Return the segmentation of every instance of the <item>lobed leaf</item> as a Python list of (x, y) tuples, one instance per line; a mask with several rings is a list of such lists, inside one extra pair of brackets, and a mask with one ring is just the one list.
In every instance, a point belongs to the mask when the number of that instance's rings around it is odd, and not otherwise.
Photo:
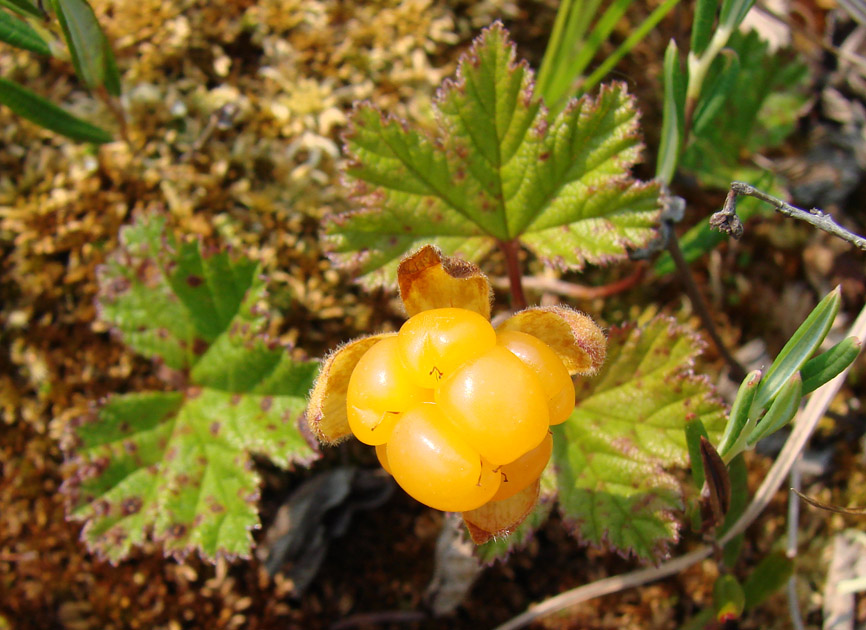
[(204, 256), (196, 242), (180, 243), (164, 230), (165, 220), (159, 216), (124, 228), (120, 236), (120, 247), (99, 271), (99, 296), (100, 318), (112, 325), (130, 347), (146, 357), (157, 357), (172, 369), (185, 369), (194, 365), (209, 347), (232, 323), (248, 290), (253, 288), (261, 298), (264, 287), (258, 277), (258, 265), (252, 261), (240, 258), (233, 261), (225, 251)]
[(580, 269), (585, 263), (602, 264), (625, 258), (627, 248), (641, 246), (653, 236), (659, 213), (658, 184), (642, 184), (629, 177), (629, 168), (639, 159), (638, 116), (632, 99), (621, 84), (603, 88), (595, 100), (586, 97), (570, 103), (562, 113), (552, 117), (534, 93), (532, 73), (524, 62), (516, 62), (514, 48), (502, 26), (498, 23), (485, 30), (459, 64), (457, 78), (444, 84), (434, 103), (439, 123), (432, 138), (364, 104), (356, 107), (345, 145), (352, 161), (347, 171), (363, 208), (327, 219), (325, 236), (337, 262), (354, 266), (370, 284), (392, 281), (399, 259), (407, 251), (428, 243), (469, 260), (478, 260), (498, 242), (519, 238), (533, 253), (555, 265)]
[(257, 506), (259, 478), (254, 470), (251, 454), (260, 454), (278, 466), (304, 465), (318, 457), (299, 426), (308, 393), (318, 370), (317, 362), (295, 362), (284, 348), (265, 339), (267, 317), (260, 305), (264, 288), (251, 260), (232, 261), (223, 254), (203, 255), (197, 243), (179, 244), (163, 231), (163, 219), (141, 222), (124, 230), (121, 247), (100, 275), (102, 310), (140, 352), (165, 360), (170, 367), (187, 372), (182, 391), (136, 393), (114, 396), (94, 415), (74, 427), (67, 447), (75, 474), (65, 484), (71, 518), (87, 522), (81, 535), (91, 549), (116, 563), (149, 536), (162, 542), (166, 551), (179, 557), (195, 549), (205, 558), (248, 556), (252, 541), (250, 530), (259, 526)]
[(588, 544), (607, 544), (619, 552), (658, 562), (679, 534), (672, 513), (683, 508), (683, 492), (679, 482), (666, 469), (689, 463), (685, 429), (688, 423), (700, 420), (713, 440), (717, 439), (724, 425), (725, 411), (707, 380), (692, 373), (693, 361), (703, 347), (699, 339), (667, 318), (657, 317), (641, 328), (633, 327), (612, 330), (609, 336), (607, 361), (596, 378), (577, 385), (577, 407), (568, 421), (554, 428), (554, 459), (557, 470), (560, 505), (564, 518), (573, 524), (577, 537)]

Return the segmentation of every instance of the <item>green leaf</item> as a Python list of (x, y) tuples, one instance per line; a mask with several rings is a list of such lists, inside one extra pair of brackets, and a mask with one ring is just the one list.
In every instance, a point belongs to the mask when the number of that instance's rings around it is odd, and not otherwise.
[(700, 438), (703, 437), (709, 440), (709, 435), (700, 419), (694, 419), (686, 424), (685, 431), (687, 446), (691, 468), (693, 481), (696, 488), (700, 491), (705, 481), (705, 472), (701, 453)]
[(754, 4), (755, 0), (723, 0), (719, 20), (719, 25), (732, 31), (738, 27)]
[(356, 182), (355, 192), (362, 205), (360, 210), (328, 218), (325, 227), (326, 239), (338, 262), (355, 266), (369, 284), (393, 281), (398, 259), (407, 251), (432, 242), (447, 253), (476, 261), (500, 241), (519, 240), (541, 258), (565, 268), (581, 268), (585, 263), (602, 264), (625, 258), (628, 248), (643, 246), (653, 235), (659, 214), (658, 185), (635, 182), (628, 172), (639, 156), (638, 115), (623, 85), (603, 87), (595, 101), (585, 97), (570, 104), (559, 116), (550, 116), (533, 93), (532, 74), (525, 63), (516, 63), (514, 49), (502, 26), (498, 23), (485, 30), (459, 64), (457, 81), (446, 81), (437, 98), (438, 129), (432, 138), (380, 113), (367, 103), (356, 108), (345, 142), (352, 161), (345, 174)]
[[(728, 465), (729, 478), (731, 485), (731, 504), (725, 517), (725, 520), (716, 535), (718, 539), (722, 536), (737, 522), (747, 506), (749, 497), (748, 488), (748, 473), (742, 453), (733, 458)], [(734, 537), (724, 546), (722, 560), (727, 568), (733, 569), (741, 551), (744, 539), (743, 534)]]
[(713, 601), (717, 620), (721, 622), (739, 619), (743, 612), (745, 605), (745, 596), (743, 588), (734, 576), (729, 574), (722, 574), (717, 579), (714, 585), (713, 592)]
[(694, 116), (694, 133), (698, 136), (705, 135), (709, 127), (724, 108), (734, 89), (740, 68), (739, 58), (734, 50), (723, 49), (711, 69), (709, 80), (705, 82)]
[(99, 143), (112, 142), (111, 134), (72, 115), (40, 96), (12, 81), (0, 77), (0, 103), (8, 107), (16, 114), (42, 127), (63, 135), (76, 141)]
[(197, 242), (178, 243), (171, 233), (165, 233), (163, 217), (156, 217), (124, 228), (120, 237), (121, 247), (99, 271), (101, 318), (115, 327), (129, 346), (146, 357), (158, 357), (168, 366), (175, 369), (189, 368), (197, 362), (208, 347), (224, 332), (235, 317), (248, 290), (253, 287), (260, 292), (262, 284), (256, 280), (258, 268), (254, 262), (243, 258), (233, 260), (224, 252), (203, 256)]
[(801, 368), (801, 374), (803, 381), (803, 395), (809, 393), (831, 380), (843, 371), (857, 358), (863, 343), (856, 337), (848, 337), (823, 353), (807, 361)]
[[(808, 69), (792, 50), (770, 51), (768, 44), (753, 30), (745, 34), (734, 32), (728, 40), (726, 57), (715, 59), (708, 75), (709, 86), (705, 85), (696, 116), (693, 139), (681, 158), (681, 168), (696, 173), (704, 185), (719, 185), (725, 188), (733, 181), (727, 174), (721, 177), (721, 171), (728, 171), (740, 163), (743, 158), (779, 145), (795, 128), (803, 106), (808, 100)], [(733, 57), (738, 60), (739, 69), (735, 72)]]
[(715, 22), (716, 13), (719, 7), (719, 0), (698, 0), (696, 4), (691, 36), (691, 53), (695, 55), (701, 55), (706, 48), (712, 36), (713, 26)]
[(678, 536), (673, 512), (683, 509), (683, 489), (667, 468), (689, 464), (685, 432), (686, 423), (700, 419), (712, 439), (717, 440), (726, 420), (724, 406), (716, 400), (708, 380), (692, 373), (693, 362), (703, 345), (699, 338), (667, 318), (657, 317), (642, 328), (630, 327), (610, 331), (608, 357), (599, 375), (578, 385), (576, 409), (568, 421), (554, 428), (554, 460), (557, 472), (560, 506), (565, 519), (573, 523), (578, 537), (586, 543), (607, 544), (619, 552), (658, 562)]
[(840, 290), (838, 286), (820, 301), (791, 337), (779, 353), (763, 379), (758, 392), (752, 404), (750, 416), (754, 416), (758, 410), (765, 408), (768, 403), (772, 401), (789, 380), (820, 346), (830, 329), (841, 304)]
[(680, 64), (678, 49), (675, 41), (671, 39), (665, 53), (664, 64), (664, 96), (662, 129), (658, 154), (656, 174), (659, 179), (668, 185), (671, 181), (674, 175), (682, 146), (684, 130), (684, 79)]
[(795, 567), (794, 561), (781, 552), (774, 552), (764, 558), (746, 580), (743, 586), (746, 601), (745, 606), (746, 610), (750, 610), (761, 604), (771, 595), (781, 589), (792, 575)]
[(748, 435), (747, 426), (749, 419), (749, 412), (763, 375), (760, 370), (755, 370), (747, 375), (741, 384), (735, 398), (724, 433), (718, 445), (718, 453), (724, 457), (740, 439), (744, 432)]
[(774, 433), (792, 420), (797, 411), (802, 398), (802, 380), (800, 375), (797, 371), (785, 384), (774, 398), (767, 412), (746, 439), (747, 446), (752, 447), (760, 440)]
[(580, 85), (581, 92), (586, 92), (595, 87), (615, 66), (619, 61), (644, 39), (653, 28), (678, 4), (680, 0), (665, 0), (662, 4), (655, 8), (637, 27), (632, 29), (624, 41), (598, 65), (598, 66)]
[(51, 53), (48, 45), (38, 33), (24, 21), (15, 17), (4, 11), (0, 11), (0, 40), (11, 45), (37, 53), (50, 56)]
[[(116, 563), (149, 537), (162, 542), (167, 552), (180, 557), (195, 549), (205, 558), (248, 556), (253, 541), (249, 531), (259, 526), (256, 504), (260, 484), (250, 455), (259, 454), (278, 466), (307, 465), (318, 456), (301, 432), (298, 422), (317, 371), (318, 363), (294, 361), (286, 350), (264, 337), (268, 321), (262, 311), (263, 283), (250, 260), (231, 264), (220, 253), (206, 256), (164, 235), (159, 252), (150, 249), (162, 231), (162, 220), (146, 221), (125, 230), (122, 248), (109, 267), (124, 259), (137, 279), (108, 272), (101, 275), (102, 300), (113, 295), (117, 323), (142, 325), (145, 312), (159, 317), (158, 306), (171, 304), (185, 323), (171, 330), (162, 347), (145, 335), (133, 338), (150, 356), (162, 348), (182, 360), (172, 367), (192, 367), (181, 391), (135, 393), (111, 397), (98, 413), (72, 430), (74, 476), (64, 489), (70, 497), (72, 518), (86, 521), (82, 536), (92, 550)], [(172, 293), (171, 281), (196, 268), (220, 274), (204, 276), (214, 285), (209, 290), (196, 282)], [(178, 351), (179, 331), (198, 331), (204, 344), (195, 357)], [(142, 312), (149, 291), (156, 306)], [(206, 314), (213, 319), (206, 326), (201, 323)], [(243, 299), (231, 300), (237, 290)], [(135, 303), (128, 296), (137, 292)], [(117, 285), (106, 292), (106, 284)]]
[(46, 17), (36, 4), (27, 0), (0, 0), (0, 6), (5, 7), (21, 15), (25, 15), (42, 20)]
[(93, 89), (104, 86), (112, 93), (119, 93), (119, 89), (113, 92), (119, 85), (116, 66), (105, 36), (90, 5), (84, 0), (52, 0), (52, 5), (65, 37), (76, 73), (88, 88)]

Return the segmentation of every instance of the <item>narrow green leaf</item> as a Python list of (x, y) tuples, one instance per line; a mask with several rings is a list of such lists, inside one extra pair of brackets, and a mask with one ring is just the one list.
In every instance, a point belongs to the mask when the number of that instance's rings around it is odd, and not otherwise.
[(756, 370), (747, 375), (741, 384), (736, 395), (723, 436), (718, 447), (719, 454), (724, 457), (740, 439), (748, 422), (750, 409), (762, 377), (762, 371)]
[(666, 0), (657, 7), (646, 19), (630, 32), (628, 36), (611, 54), (606, 56), (596, 69), (579, 85), (582, 92), (588, 92), (604, 79), (620, 60), (642, 41), (655, 26), (678, 4), (680, 0)]
[(75, 140), (83, 142), (104, 143), (112, 141), (112, 136), (104, 130), (73, 116), (51, 102), (10, 80), (0, 78), (0, 103), (7, 106), (18, 115), (40, 126)]
[(701, 452), (701, 437), (709, 440), (709, 435), (700, 419), (696, 418), (686, 423), (685, 428), (686, 442), (691, 466), (692, 478), (696, 488), (700, 490), (703, 486), (705, 479), (705, 474)]
[(724, 109), (727, 102), (733, 94), (740, 68), (740, 62), (737, 53), (730, 49), (723, 49), (711, 70), (710, 77), (705, 83), (694, 115), (694, 133), (702, 136), (716, 118)]
[(663, 68), (664, 72), (664, 95), (662, 128), (657, 163), (656, 176), (662, 181), (669, 185), (675, 172), (681, 149), (683, 124), (683, 103), (680, 99), (684, 96), (682, 88), (683, 78), (678, 49), (675, 41), (671, 38), (665, 53)]
[(116, 59), (108, 39), (103, 34), (103, 44), (104, 48), (103, 52), (105, 61), (105, 73), (104, 84), (107, 92), (111, 95), (117, 97), (121, 95), (121, 80), (119, 70), (117, 66)]
[(15, 17), (4, 11), (0, 11), (0, 40), (11, 45), (37, 53), (49, 56), (51, 54), (49, 46), (39, 34), (23, 20)]
[(688, 464), (688, 452), (685, 433), (686, 424), (700, 419), (711, 438), (718, 439), (724, 422), (724, 407), (716, 399), (708, 380), (691, 372), (694, 359), (702, 347), (699, 339), (670, 320), (662, 317), (651, 320), (644, 328), (615, 329), (610, 332), (607, 361), (598, 376), (590, 380), (580, 381), (576, 392), (577, 406), (570, 419), (554, 428), (554, 463), (557, 472), (560, 506), (564, 519), (573, 524), (578, 537), (586, 543), (609, 545), (620, 552), (655, 561), (663, 557), (668, 546), (677, 539), (677, 525), (671, 513), (683, 509), (682, 486), (665, 469)]
[(796, 413), (802, 398), (802, 380), (798, 371), (788, 380), (775, 397), (767, 412), (747, 438), (746, 442), (747, 446), (752, 447), (760, 440), (775, 432), (790, 422)]
[(848, 337), (823, 353), (807, 361), (802, 367), (800, 371), (803, 381), (803, 395), (808, 394), (834, 378), (843, 371), (857, 358), (863, 343), (856, 337)]
[[(737, 521), (743, 513), (748, 503), (749, 498), (748, 487), (748, 473), (742, 453), (732, 459), (728, 466), (728, 472), (731, 485), (731, 504), (723, 524), (717, 533), (717, 537), (723, 536)], [(724, 546), (723, 555), (723, 561), (726, 567), (733, 570), (743, 545), (743, 534), (736, 536)]]
[(701, 55), (706, 48), (712, 36), (713, 27), (719, 6), (719, 0), (697, 0), (695, 10), (695, 14), (692, 25), (691, 42), (690, 51), (695, 55)]
[(721, 10), (719, 21), (720, 28), (725, 28), (733, 32), (738, 27), (754, 4), (756, 0), (723, 0)]
[(362, 209), (328, 218), (324, 226), (326, 240), (337, 261), (354, 266), (370, 284), (392, 281), (399, 258), (408, 250), (431, 242), (450, 255), (457, 253), (474, 261), (500, 242), (518, 238), (541, 259), (565, 268), (581, 268), (587, 263), (604, 264), (625, 258), (629, 247), (640, 247), (653, 237), (659, 214), (658, 183), (637, 183), (628, 173), (639, 155), (638, 118), (632, 99), (621, 84), (603, 88), (596, 99), (581, 98), (555, 117), (546, 112), (532, 92), (532, 74), (525, 63), (516, 61), (514, 47), (498, 22), (483, 32), (460, 62), (457, 82), (446, 82), (436, 100), (439, 125), (432, 139), (364, 104), (356, 109), (346, 139), (351, 161), (347, 176), (357, 181), (356, 190)]
[(84, 0), (52, 0), (52, 5), (65, 37), (76, 73), (88, 88), (93, 89), (105, 85), (107, 63), (105, 54), (106, 48), (105, 37), (90, 5)]
[(570, 95), (571, 87), (577, 78), (581, 76), (601, 46), (609, 37), (614, 28), (634, 0), (613, 0), (598, 19), (581, 46), (576, 50), (576, 54), (565, 64), (560, 65), (556, 71), (550, 102), (554, 110), (558, 111), (557, 104), (566, 100)]
[(729, 574), (722, 574), (717, 579), (714, 585), (713, 592), (713, 602), (717, 621), (723, 623), (739, 619), (744, 610), (746, 599), (743, 588), (734, 576)]
[(794, 572), (795, 565), (794, 561), (781, 552), (776, 552), (770, 554), (762, 560), (746, 580), (743, 586), (745, 597), (745, 610), (751, 610), (762, 603), (770, 596), (782, 588)]
[(0, 6), (5, 7), (21, 15), (25, 15), (42, 20), (46, 17), (36, 4), (27, 0), (0, 0)]
[(820, 346), (830, 329), (841, 304), (840, 288), (838, 287), (823, 298), (784, 346), (767, 372), (752, 405), (751, 415), (764, 408), (779, 392), (782, 388)]
[[(715, 97), (726, 96), (719, 109), (718, 98), (712, 99), (708, 113), (695, 112), (700, 128), (694, 127), (692, 139), (681, 158), (679, 169), (695, 173), (703, 185), (726, 189), (735, 178), (731, 177), (732, 171), (743, 168), (741, 164), (743, 158), (776, 146), (795, 130), (803, 105), (809, 98), (807, 68), (792, 50), (771, 51), (768, 46), (754, 30), (744, 33), (736, 31), (728, 39), (726, 49), (736, 53), (739, 65), (734, 84), (722, 90), (719, 75), (725, 63), (724, 57), (714, 61), (703, 87), (705, 92), (709, 89), (706, 83), (719, 87), (713, 91)], [(759, 169), (751, 169), (767, 178), (771, 177)], [(712, 110), (719, 112), (709, 118), (705, 118)], [(701, 107), (707, 107), (703, 102), (707, 97), (705, 93), (701, 101)], [(732, 69), (729, 77), (735, 76)]]
[(219, 253), (204, 255), (196, 243), (179, 244), (164, 232), (164, 220), (144, 220), (124, 231), (120, 248), (100, 275), (100, 307), (136, 346), (152, 356), (169, 357), (164, 363), (178, 370), (187, 369), (183, 391), (138, 393), (112, 397), (96, 416), (73, 427), (72, 467), (76, 470), (64, 491), (71, 497), (71, 517), (86, 522), (82, 536), (92, 550), (116, 563), (148, 537), (161, 541), (167, 552), (178, 557), (196, 549), (205, 558), (248, 556), (252, 543), (251, 530), (259, 526), (256, 504), (259, 482), (251, 456), (257, 454), (282, 467), (308, 464), (317, 457), (298, 426), (319, 364), (294, 361), (288, 351), (263, 336), (268, 327), (267, 312), (262, 305), (264, 283), (251, 260), (233, 261)]

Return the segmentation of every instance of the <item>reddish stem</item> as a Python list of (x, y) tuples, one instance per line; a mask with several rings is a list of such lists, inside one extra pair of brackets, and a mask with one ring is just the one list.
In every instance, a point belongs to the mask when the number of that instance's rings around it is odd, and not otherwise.
[(515, 310), (521, 310), (526, 308), (528, 304), (523, 290), (522, 281), (522, 272), (519, 257), (519, 245), (517, 239), (513, 239), (508, 241), (499, 241), (499, 245), (505, 257), (510, 287), (511, 301), (512, 308)]

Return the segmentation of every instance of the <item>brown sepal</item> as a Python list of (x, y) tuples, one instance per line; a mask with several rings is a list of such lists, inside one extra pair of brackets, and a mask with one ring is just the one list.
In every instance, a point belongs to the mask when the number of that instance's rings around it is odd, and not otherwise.
[(507, 535), (514, 531), (532, 511), (539, 497), (540, 482), (536, 481), (511, 497), (500, 501), (491, 501), (472, 511), (463, 512), (462, 516), (472, 539), (477, 544), (483, 544), (494, 538)]
[(306, 418), (310, 428), (320, 441), (327, 444), (333, 444), (351, 435), (347, 414), (347, 393), (349, 381), (353, 370), (363, 355), (378, 341), (396, 333), (386, 333), (359, 338), (339, 347), (324, 359), (321, 370), (311, 393), (306, 413)]
[(603, 332), (588, 315), (560, 305), (549, 307), (532, 307), (517, 313), (500, 324), (498, 330), (514, 330), (533, 335), (551, 347), (561, 359), (571, 375), (594, 375), (605, 361), (607, 341)]
[(487, 278), (476, 265), (455, 257), (443, 257), (439, 249), (431, 245), (426, 245), (402, 260), (398, 268), (397, 274), (401, 297), (407, 312), (410, 317), (420, 312), (437, 308), (456, 307), (474, 311), (489, 319), (491, 311), (491, 288)]

